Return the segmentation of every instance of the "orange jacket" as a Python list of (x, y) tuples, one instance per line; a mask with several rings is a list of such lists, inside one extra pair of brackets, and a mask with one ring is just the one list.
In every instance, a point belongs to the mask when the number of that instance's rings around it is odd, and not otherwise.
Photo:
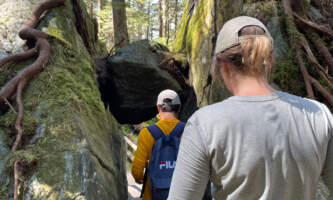
[[(132, 166), (132, 173), (133, 177), (137, 180), (143, 180), (144, 176), (144, 170), (151, 157), (153, 145), (154, 145), (155, 141), (153, 137), (150, 133), (147, 128), (143, 128), (139, 134), (138, 138), (137, 149), (135, 157)], [(163, 119), (162, 119), (155, 124), (162, 130), (162, 132), (166, 135), (170, 134), (171, 132), (175, 127), (179, 121), (180, 120), (174, 119), (169, 120)], [(151, 200), (151, 190), (150, 192), (151, 184), (149, 179), (149, 175), (148, 174), (146, 184), (144, 190), (143, 200)]]

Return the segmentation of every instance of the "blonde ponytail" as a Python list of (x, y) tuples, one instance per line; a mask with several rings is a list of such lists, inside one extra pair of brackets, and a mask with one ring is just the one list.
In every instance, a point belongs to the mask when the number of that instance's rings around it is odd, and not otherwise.
[(272, 55), (272, 39), (266, 36), (262, 35), (261, 36), (255, 35), (257, 36), (242, 36), (240, 44), (241, 49), (243, 69), (242, 71), (246, 74), (252, 75), (255, 76), (265, 76), (267, 79), (271, 71)]

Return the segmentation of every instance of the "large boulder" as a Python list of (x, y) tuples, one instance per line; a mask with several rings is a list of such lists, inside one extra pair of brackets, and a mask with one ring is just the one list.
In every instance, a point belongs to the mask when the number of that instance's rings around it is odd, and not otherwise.
[[(160, 44), (146, 40), (142, 40), (133, 43), (120, 49), (113, 55), (108, 57), (105, 65), (101, 71), (99, 78), (100, 85), (100, 89), (102, 93), (102, 98), (105, 103), (110, 109), (116, 118), (120, 123), (135, 124), (151, 119), (157, 114), (156, 103), (157, 96), (159, 92), (165, 89), (171, 89), (177, 91), (181, 96), (184, 103), (191, 93), (188, 90), (189, 88), (186, 82), (186, 76), (187, 60), (180, 54), (172, 54), (167, 48)], [(167, 66), (172, 66), (171, 69)], [(170, 65), (169, 61), (173, 63)]]
[[(37, 28), (50, 34), (51, 56), (43, 71), (28, 85), (23, 94), (24, 109), (23, 130), (24, 134), (23, 141), (23, 148), (15, 153), (10, 152), (14, 137), (15, 131), (14, 125), (17, 114), (11, 109), (4, 113), (0, 114), (0, 200), (13, 199), (13, 186), (12, 165), (14, 160), (21, 159), (29, 161), (20, 174), (20, 178), (24, 181), (20, 188), (20, 199), (30, 199), (39, 200), (54, 199), (63, 200), (67, 199), (108, 200), (127, 199), (127, 188), (125, 159), (126, 161), (125, 145), (117, 122), (109, 111), (105, 109), (101, 99), (92, 58), (87, 49), (83, 40), (76, 27), (76, 18), (74, 14), (72, 2), (84, 2), (82, 1), (66, 1), (65, 5), (48, 11)], [(0, 73), (0, 85), (2, 86), (21, 69), (25, 66), (32, 63), (35, 59), (31, 59), (21, 64), (4, 66)], [(96, 31), (93, 21), (88, 16), (82, 4), (78, 6), (82, 6), (83, 24), (86, 24), (87, 34), (85, 39), (92, 44), (97, 44), (95, 35)], [(27, 5), (32, 2), (40, 2), (35, 0), (12, 0), (6, 1), (17, 5)], [(10, 6), (6, 12), (10, 16), (20, 16), (14, 6)], [(16, 47), (16, 43), (8, 43), (9, 49), (21, 49)], [(17, 40), (15, 34), (7, 34), (12, 37), (9, 41)], [(16, 109), (15, 101), (10, 100), (14, 108)]]

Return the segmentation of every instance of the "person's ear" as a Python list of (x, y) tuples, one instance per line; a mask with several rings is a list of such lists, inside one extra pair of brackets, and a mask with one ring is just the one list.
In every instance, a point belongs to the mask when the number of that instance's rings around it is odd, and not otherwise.
[(222, 62), (220, 68), (221, 66), (220, 71), (222, 78), (223, 76), (223, 81), (225, 85), (230, 92), (232, 92), (232, 83), (231, 85), (232, 81), (232, 71), (231, 67), (232, 67), (229, 63), (225, 62)]
[(275, 62), (275, 56), (273, 51), (269, 59), (270, 64), (269, 62), (270, 66), (273, 66)]
[(180, 105), (177, 113), (179, 115), (182, 107), (181, 103)]
[(157, 104), (157, 109), (160, 114), (161, 109)]
[(226, 62), (221, 62), (220, 68), (220, 72), (223, 77), (226, 76), (228, 76), (230, 72), (230, 67), (228, 63)]

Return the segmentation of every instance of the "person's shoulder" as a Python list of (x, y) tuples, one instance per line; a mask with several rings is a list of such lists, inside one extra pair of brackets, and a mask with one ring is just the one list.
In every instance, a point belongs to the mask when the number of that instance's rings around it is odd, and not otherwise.
[(303, 97), (298, 96), (284, 92), (279, 92), (279, 94), (281, 98), (281, 100), (286, 102), (290, 104), (292, 106), (303, 110), (307, 112), (316, 112), (314, 113), (326, 111), (326, 105), (316, 100), (311, 99)]
[(147, 127), (145, 127), (142, 129), (141, 130), (138, 136), (138, 144), (144, 143), (145, 145), (149, 145), (153, 144), (154, 139), (150, 132), (149, 131)]
[(149, 131), (148, 127), (151, 126), (150, 124), (149, 126), (147, 126), (141, 129), (140, 134), (139, 132), (139, 137), (144, 138), (149, 137), (151, 135)]
[(232, 106), (230, 103), (229, 99), (227, 99), (213, 104), (212, 104), (204, 106), (196, 111), (190, 118), (189, 121), (191, 123), (199, 125), (200, 124), (208, 124), (213, 122), (217, 119), (223, 119), (224, 117), (227, 118), (230, 114), (231, 111), (232, 113)]
[(229, 98), (222, 101), (208, 105), (204, 106), (196, 111), (195, 114), (195, 115), (204, 117), (209, 116), (211, 116), (218, 113), (219, 115), (223, 109), (224, 114), (225, 113), (227, 113), (229, 109), (230, 111), (232, 108), (232, 103)]

